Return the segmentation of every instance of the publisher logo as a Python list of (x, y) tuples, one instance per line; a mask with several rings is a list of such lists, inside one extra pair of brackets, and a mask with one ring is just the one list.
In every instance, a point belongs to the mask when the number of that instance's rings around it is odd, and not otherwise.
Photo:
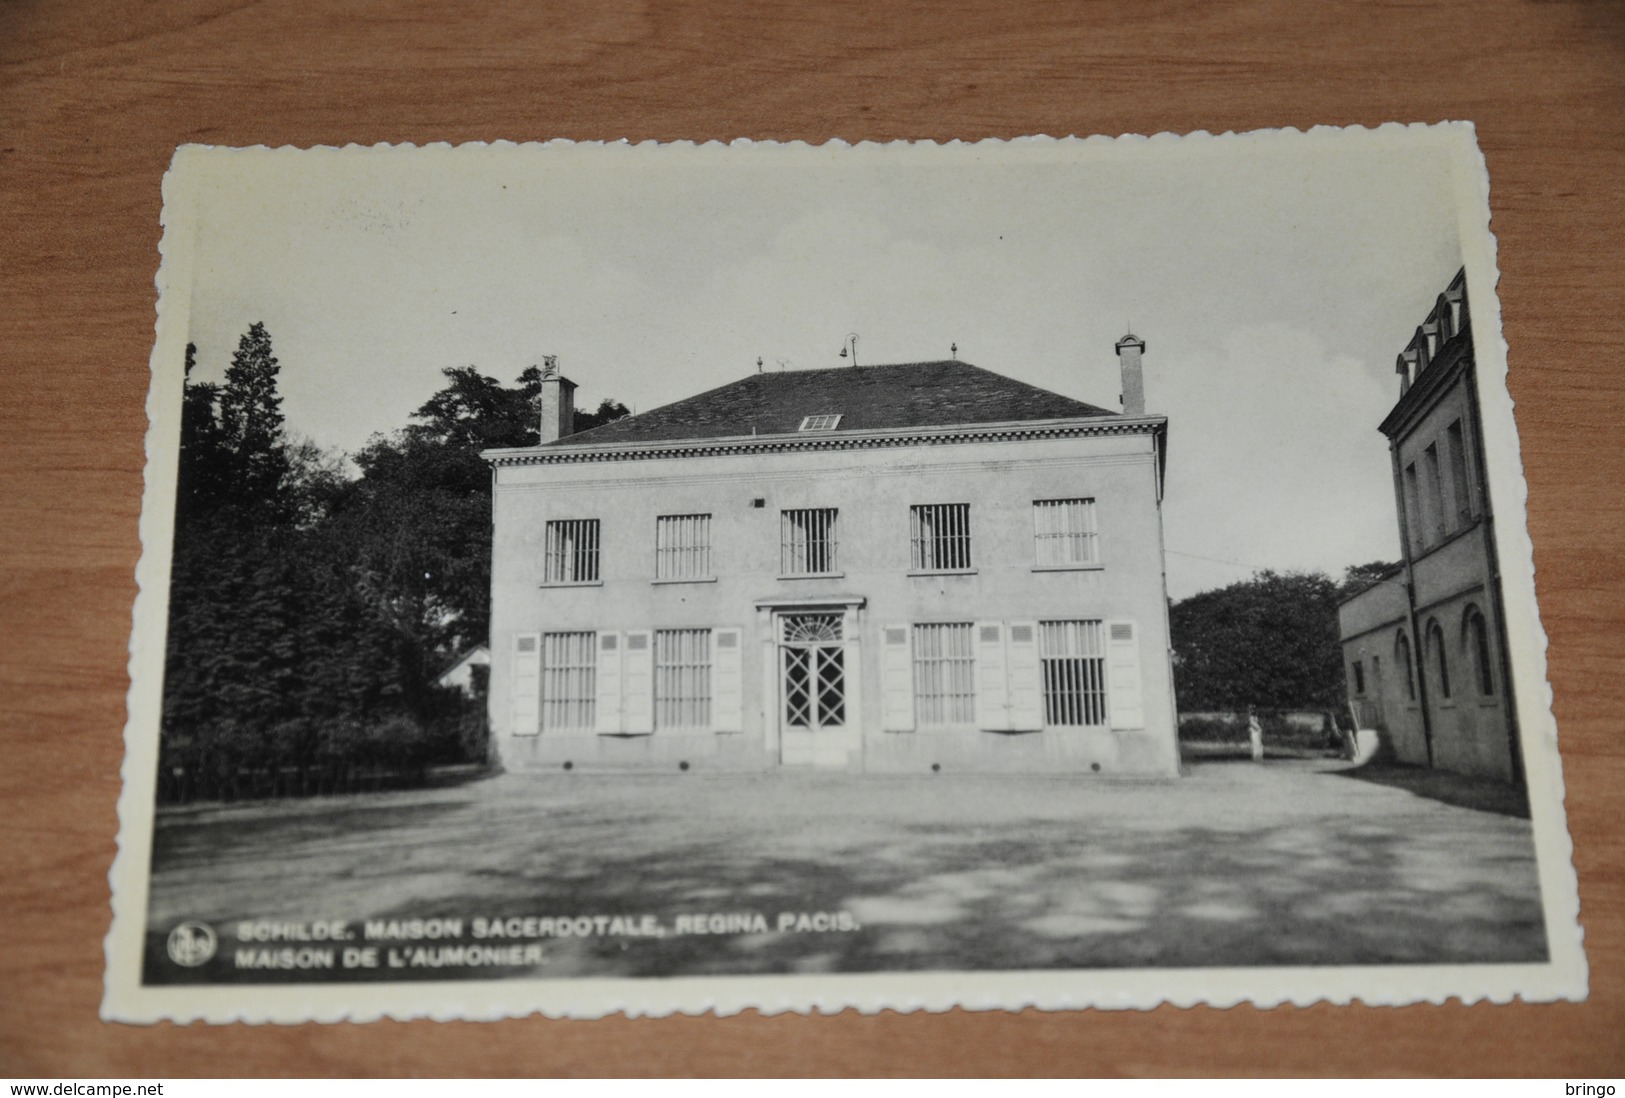
[(169, 956), (175, 963), (187, 967), (196, 967), (205, 963), (215, 955), (217, 942), (216, 935), (212, 928), (200, 922), (183, 922), (174, 927), (168, 936), (167, 949)]

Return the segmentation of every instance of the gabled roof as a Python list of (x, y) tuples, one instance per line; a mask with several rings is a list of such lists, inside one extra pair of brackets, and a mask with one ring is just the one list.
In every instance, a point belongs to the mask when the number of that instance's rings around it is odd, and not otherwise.
[(485, 642), (478, 642), (464, 651), (448, 664), (436, 677), (437, 681), (450, 674), (465, 663), (476, 661), (483, 655), (483, 662), (489, 663), (489, 645)]
[(856, 431), (1112, 416), (1118, 413), (1017, 381), (958, 360), (759, 373), (695, 396), (560, 439), (548, 446), (794, 434), (807, 416), (840, 415), (838, 426), (827, 435)]

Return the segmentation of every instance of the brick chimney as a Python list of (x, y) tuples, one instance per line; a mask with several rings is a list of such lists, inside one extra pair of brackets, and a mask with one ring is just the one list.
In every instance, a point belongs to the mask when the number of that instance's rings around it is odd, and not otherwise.
[(1126, 335), (1116, 343), (1116, 351), (1120, 361), (1123, 414), (1136, 416), (1145, 414), (1145, 403), (1141, 356), (1146, 344), (1131, 333)]
[(548, 355), (544, 357), (541, 381), (540, 443), (544, 444), (558, 440), (573, 433), (575, 383), (563, 377), (559, 371), (557, 356)]

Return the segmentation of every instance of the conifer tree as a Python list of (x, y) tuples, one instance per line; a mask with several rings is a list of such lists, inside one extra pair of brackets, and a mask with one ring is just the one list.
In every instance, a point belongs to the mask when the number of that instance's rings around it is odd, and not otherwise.
[(228, 499), (232, 491), (225, 453), (224, 440), (217, 415), (219, 385), (191, 382), (191, 375), (196, 363), (196, 344), (188, 343), (186, 350), (177, 492), (177, 524), (186, 524), (212, 512)]
[(276, 505), (288, 465), (282, 443), (284, 418), (277, 389), (278, 361), (272, 353), (271, 339), (263, 323), (255, 322), (241, 338), (219, 395), (219, 420), (225, 446), (230, 451), (239, 502), (250, 508)]

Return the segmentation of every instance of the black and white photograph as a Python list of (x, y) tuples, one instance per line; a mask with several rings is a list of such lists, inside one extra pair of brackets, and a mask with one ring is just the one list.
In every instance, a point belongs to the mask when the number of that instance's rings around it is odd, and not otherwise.
[(1584, 998), (1586, 975), (1498, 305), (1484, 163), (1467, 124), (1362, 130), (907, 144), (579, 144), (178, 150), (167, 179), (125, 775), (104, 1016), (124, 1020), (259, 1020), (913, 1008)]

